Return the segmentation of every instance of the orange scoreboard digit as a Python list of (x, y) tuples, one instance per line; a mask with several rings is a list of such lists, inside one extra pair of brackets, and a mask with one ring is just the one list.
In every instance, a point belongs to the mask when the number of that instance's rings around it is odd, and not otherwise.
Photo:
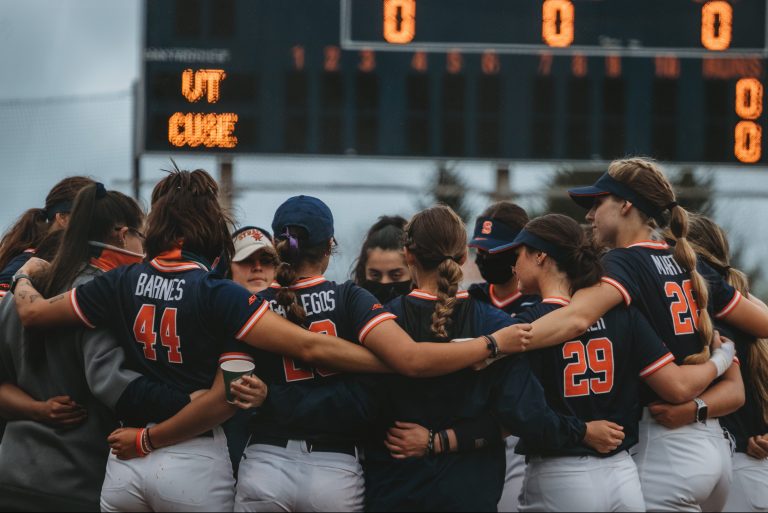
[(765, 165), (763, 95), (766, 78), (767, 0), (384, 0), (145, 0), (145, 30), (142, 75), (142, 151), (266, 154), (314, 154), (510, 160), (608, 160), (628, 154), (647, 154), (669, 162)]

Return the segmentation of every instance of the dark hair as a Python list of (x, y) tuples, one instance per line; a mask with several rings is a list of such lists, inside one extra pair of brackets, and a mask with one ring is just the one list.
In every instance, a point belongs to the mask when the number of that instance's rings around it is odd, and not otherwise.
[[(684, 269), (688, 270), (699, 310), (699, 320), (696, 326), (702, 345), (701, 351), (685, 358), (684, 362), (690, 364), (706, 363), (710, 355), (709, 347), (714, 335), (714, 326), (708, 310), (709, 290), (706, 282), (696, 268), (696, 253), (687, 239), (689, 226), (689, 216), (687, 211), (676, 202), (676, 197), (671, 184), (657, 163), (649, 159), (637, 157), (613, 161), (609, 166), (608, 172), (610, 176), (626, 185), (653, 205), (661, 212), (670, 210), (669, 231), (675, 240), (673, 255), (676, 262)], [(638, 210), (638, 212), (652, 228), (657, 226), (657, 222)]]
[(404, 228), (408, 222), (403, 217), (399, 216), (381, 216), (375, 224), (368, 231), (362, 245), (360, 253), (354, 265), (352, 276), (353, 280), (359, 285), (366, 281), (366, 267), (370, 250), (378, 248), (387, 251), (402, 251), (404, 240)]
[(463, 274), (460, 263), (466, 252), (466, 228), (460, 217), (447, 205), (437, 205), (417, 213), (405, 227), (406, 234), (405, 245), (414, 256), (424, 270), (437, 270), (438, 298), (432, 318), (431, 332), (441, 338), (448, 338), (447, 328), (451, 322), (451, 316), (457, 302), (456, 296)]
[(167, 176), (158, 183), (153, 190), (151, 210), (147, 220), (147, 230), (145, 247), (148, 260), (154, 258), (161, 253), (179, 247), (203, 257), (212, 262), (223, 253), (231, 259), (233, 252), (233, 246), (229, 226), (233, 225), (231, 217), (222, 208), (218, 200), (218, 184), (205, 170), (199, 169), (192, 171), (174, 169), (169, 171)]
[[(603, 270), (600, 258), (600, 252), (591, 239), (587, 237), (579, 223), (567, 216), (559, 214), (548, 214), (532, 220), (525, 225), (525, 230), (561, 248), (564, 254), (560, 261), (553, 259), (558, 269), (566, 274), (570, 283), (570, 293), (572, 294), (579, 290), (593, 285), (599, 282), (603, 274)], [(537, 251), (533, 248), (525, 247), (528, 252)]]
[(108, 242), (114, 237), (116, 228), (125, 227), (140, 229), (144, 218), (142, 210), (133, 199), (117, 191), (102, 192), (102, 197), (97, 192), (99, 185), (94, 183), (83, 188), (76, 198), (71, 213), (70, 222), (63, 236), (60, 247), (49, 268), (46, 272), (36, 277), (39, 281), (41, 294), (47, 298), (70, 287), (76, 278), (90, 261), (91, 251), (88, 241)]
[(278, 234), (276, 248), (278, 256), (281, 262), (277, 267), (276, 276), (277, 283), (281, 286), (276, 295), (277, 304), (283, 307), (286, 313), (286, 318), (297, 325), (304, 326), (306, 313), (302, 305), (298, 303), (295, 291), (289, 287), (298, 280), (297, 269), (306, 263), (315, 264), (319, 262), (332, 251), (332, 244), (329, 240), (313, 246), (308, 243), (308, 233), (304, 228), (296, 226), (290, 226), (285, 229), (296, 242), (293, 248), (290, 238), (285, 234)]
[(501, 201), (493, 204), (487, 208), (477, 217), (476, 221), (483, 218), (490, 218), (500, 221), (508, 227), (518, 231), (524, 227), (529, 220), (529, 216), (523, 208), (514, 203), (507, 201)]
[(36, 248), (47, 234), (52, 226), (51, 222), (54, 218), (49, 212), (53, 207), (73, 201), (80, 190), (87, 185), (95, 183), (92, 179), (81, 176), (72, 176), (64, 179), (59, 182), (51, 189), (46, 197), (44, 208), (33, 208), (28, 210), (18, 218), (12, 227), (7, 230), (0, 241), (0, 269), (5, 268), (12, 259), (27, 249)]

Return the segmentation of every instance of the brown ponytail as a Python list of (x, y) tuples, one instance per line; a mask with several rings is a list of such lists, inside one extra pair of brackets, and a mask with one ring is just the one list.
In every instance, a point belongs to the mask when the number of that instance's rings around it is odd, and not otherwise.
[(48, 233), (55, 215), (54, 210), (67, 204), (69, 204), (59, 212), (70, 212), (71, 204), (80, 190), (87, 185), (95, 183), (90, 178), (79, 176), (72, 176), (59, 181), (49, 192), (45, 201), (45, 208), (33, 208), (26, 211), (2, 237), (0, 241), (0, 269), (5, 268), (12, 259), (26, 250), (36, 248)]
[(304, 264), (315, 264), (321, 261), (332, 249), (329, 240), (314, 246), (309, 245), (307, 232), (304, 228), (297, 226), (289, 226), (286, 233), (275, 235), (277, 243), (275, 247), (280, 261), (276, 273), (276, 281), (281, 286), (276, 295), (276, 302), (284, 309), (287, 319), (300, 326), (304, 326), (306, 318), (306, 313), (303, 307), (298, 301), (297, 293), (291, 288), (299, 278), (297, 271)]
[[(676, 203), (675, 195), (671, 185), (659, 166), (653, 160), (642, 158), (632, 158), (613, 161), (609, 167), (608, 172), (613, 178), (625, 184), (647, 200), (661, 211), (669, 210), (671, 215), (669, 221), (669, 232), (676, 241), (673, 257), (681, 267), (689, 271), (693, 290), (699, 310), (697, 329), (703, 346), (700, 352), (689, 356), (683, 361), (687, 364), (696, 364), (705, 362), (710, 356), (710, 346), (714, 333), (713, 323), (708, 311), (709, 292), (705, 280), (696, 269), (696, 254), (687, 239), (688, 233), (688, 212)], [(656, 220), (647, 216), (638, 210), (639, 214), (647, 219), (648, 224), (654, 228), (659, 227)]]
[(456, 295), (463, 275), (460, 263), (466, 254), (466, 229), (462, 220), (449, 206), (437, 205), (417, 213), (405, 227), (406, 237), (405, 246), (415, 257), (423, 269), (427, 271), (435, 270), (437, 274), (438, 298), (432, 317), (431, 331), (437, 337), (447, 339), (452, 315), (457, 303)]
[[(690, 230), (689, 237), (696, 252), (712, 267), (724, 276), (725, 280), (743, 295), (748, 297), (749, 291), (749, 282), (747, 276), (741, 271), (730, 266), (730, 249), (726, 234), (722, 228), (710, 219), (702, 215), (691, 214), (690, 219)], [(753, 343), (749, 345), (750, 364), (748, 370), (751, 376), (762, 412), (763, 421), (768, 424), (768, 339), (758, 339)]]

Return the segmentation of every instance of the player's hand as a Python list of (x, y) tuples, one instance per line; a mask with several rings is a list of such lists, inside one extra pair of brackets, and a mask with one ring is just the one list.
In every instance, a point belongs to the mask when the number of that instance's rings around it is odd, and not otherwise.
[(726, 339), (720, 335), (720, 333), (716, 330), (715, 329), (710, 346), (710, 348), (712, 352), (718, 348), (721, 347), (722, 344)]
[(751, 437), (748, 439), (747, 454), (752, 457), (758, 459), (768, 459), (768, 435), (760, 435)]
[(695, 422), (696, 414), (696, 403), (692, 401), (677, 405), (674, 405), (662, 402), (651, 403), (648, 408), (650, 413), (656, 422), (670, 429), (675, 429)]
[(87, 411), (68, 396), (56, 396), (44, 401), (39, 401), (37, 411), (34, 420), (43, 423), (56, 427), (74, 427), (84, 422), (87, 418)]
[(609, 453), (620, 446), (625, 437), (622, 426), (609, 421), (600, 420), (600, 421), (587, 422), (587, 430), (583, 440), (584, 444), (603, 454)]
[(32, 275), (42, 271), (46, 270), (50, 267), (50, 263), (45, 260), (35, 257), (31, 257), (17, 272), (17, 274), (25, 274)]
[(427, 451), (427, 440), (430, 432), (425, 428), (417, 424), (405, 422), (396, 421), (394, 426), (389, 429), (384, 443), (390, 454), (395, 459), (418, 458), (425, 456)]
[(136, 448), (136, 439), (139, 429), (133, 428), (118, 428), (108, 436), (108, 442), (112, 452), (118, 459), (127, 460), (139, 457)]
[(499, 352), (505, 354), (510, 354), (524, 352), (530, 343), (532, 332), (532, 324), (522, 323), (509, 326), (498, 331), (493, 334), (497, 341), (499, 346)]
[(266, 399), (268, 392), (268, 387), (262, 380), (255, 376), (243, 376), (243, 377), (231, 383), (231, 392), (235, 398), (234, 402), (240, 409), (247, 409), (261, 406)]

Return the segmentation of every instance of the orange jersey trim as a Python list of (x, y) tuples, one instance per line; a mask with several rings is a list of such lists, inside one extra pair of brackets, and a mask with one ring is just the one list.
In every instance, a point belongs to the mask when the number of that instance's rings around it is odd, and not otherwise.
[(359, 336), (359, 340), (361, 344), (364, 344), (364, 340), (373, 328), (374, 328), (384, 321), (392, 319), (393, 320), (397, 318), (393, 313), (387, 312), (378, 315), (369, 321), (360, 331)]
[(736, 290), (734, 295), (730, 302), (719, 312), (715, 316), (716, 319), (720, 319), (726, 316), (732, 312), (744, 296), (738, 291)]
[(317, 285), (321, 284), (327, 281), (324, 276), (315, 276), (298, 280), (293, 284), (288, 287), (292, 290), (297, 290), (311, 287)]
[(77, 317), (89, 328), (95, 328), (95, 325), (91, 323), (89, 319), (85, 315), (82, 311), (77, 301), (76, 294), (76, 289), (72, 289), (69, 295), (70, 303), (73, 310)]
[(632, 299), (629, 293), (623, 285), (617, 281), (611, 278), (607, 277), (602, 277), (601, 281), (608, 284), (612, 286), (618, 290), (622, 296), (626, 305), (629, 306), (631, 303)]
[(269, 309), (269, 301), (264, 300), (261, 305), (252, 315), (246, 322), (241, 329), (235, 336), (236, 339), (241, 340), (245, 337)]
[[(425, 291), (419, 289), (415, 289), (408, 294), (409, 296), (427, 300), (437, 301), (438, 300), (437, 296)], [(455, 298), (464, 299), (469, 297), (469, 293), (466, 290), (462, 291), (458, 291)]]
[(629, 248), (637, 247), (641, 247), (651, 249), (663, 250), (667, 250), (671, 247), (665, 242), (648, 240), (649, 241), (642, 241), (626, 246)]
[(499, 298), (495, 293), (495, 289), (493, 283), (489, 287), (489, 296), (493, 305), (498, 308), (502, 308), (512, 303), (521, 297), (523, 293), (518, 290), (509, 296), (505, 298)]
[(560, 297), (547, 297), (549, 298), (542, 299), (541, 303), (550, 304), (558, 304), (556, 305), (566, 306), (570, 304), (570, 300)]
[(666, 354), (662, 357), (657, 360), (640, 371), (639, 376), (641, 378), (646, 378), (648, 377), (662, 368), (667, 365), (674, 362), (675, 359), (673, 354), (671, 352)]

